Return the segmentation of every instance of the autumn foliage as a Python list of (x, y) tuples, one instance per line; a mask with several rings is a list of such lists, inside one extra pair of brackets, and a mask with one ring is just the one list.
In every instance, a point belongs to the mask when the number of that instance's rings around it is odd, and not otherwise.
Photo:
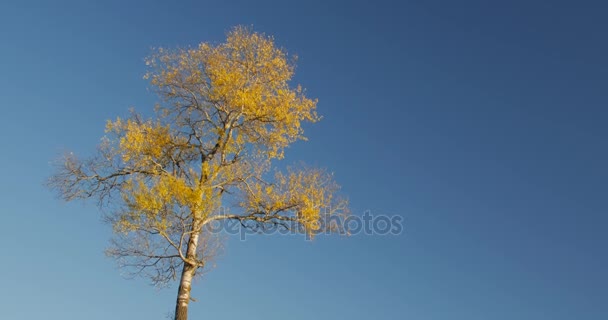
[(149, 68), (146, 77), (161, 99), (152, 118), (147, 120), (135, 113), (126, 119), (118, 118), (107, 122), (106, 132), (97, 155), (83, 161), (70, 154), (64, 157), (50, 183), (64, 199), (95, 198), (108, 214), (107, 219), (113, 226), (116, 236), (108, 252), (136, 273), (149, 276), (155, 284), (163, 284), (173, 279), (181, 279), (175, 319), (185, 319), (189, 299), (190, 283), (197, 271), (207, 263), (204, 226), (213, 221), (236, 221), (246, 228), (262, 228), (266, 226), (293, 228), (312, 235), (321, 227), (319, 222), (323, 214), (345, 214), (346, 202), (336, 196), (338, 186), (326, 171), (303, 166), (293, 167), (285, 172), (273, 170), (273, 163), (284, 158), (285, 150), (292, 142), (305, 139), (302, 124), (306, 122), (314, 123), (320, 119), (316, 112), (317, 101), (307, 97), (302, 87), (290, 85), (294, 71), (294, 62), (283, 49), (277, 47), (272, 38), (243, 27), (237, 27), (228, 33), (226, 41), (220, 44), (203, 43), (194, 48), (169, 50), (159, 49), (145, 61)]

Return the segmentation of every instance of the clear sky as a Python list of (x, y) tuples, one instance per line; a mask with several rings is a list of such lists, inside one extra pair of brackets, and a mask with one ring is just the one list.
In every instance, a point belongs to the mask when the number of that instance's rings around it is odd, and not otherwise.
[(296, 78), (318, 102), (323, 121), (306, 129), (311, 141), (294, 145), (287, 153), (286, 164), (300, 160), (331, 169), (351, 200), (353, 213), (400, 215), (406, 220), (403, 234), (396, 236), (320, 237), (311, 243), (301, 237), (249, 236), (245, 242), (231, 237), (213, 269), (194, 285), (191, 319), (482, 319), (605, 319), (608, 314), (607, 197), (608, 165), (608, 77), (607, 6), (604, 1), (275, 1), (38, 1), (1, 1), (0, 6), (0, 214), (0, 244), (3, 252), (0, 265), (0, 319), (162, 319), (173, 310), (176, 288), (157, 290), (142, 280), (123, 280), (113, 261), (102, 255), (111, 233), (93, 204), (63, 204), (41, 185), (52, 169), (49, 162), (64, 150), (90, 155), (102, 135), (106, 119), (127, 115), (128, 107), (149, 111), (155, 100), (142, 76), (145, 70), (143, 59), (153, 47), (189, 46), (204, 41), (220, 42), (229, 28), (240, 23), (275, 36), (277, 43), (300, 56)]

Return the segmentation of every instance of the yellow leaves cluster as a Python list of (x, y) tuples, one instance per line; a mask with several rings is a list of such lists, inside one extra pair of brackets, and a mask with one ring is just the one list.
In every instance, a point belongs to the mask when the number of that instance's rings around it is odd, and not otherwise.
[(142, 122), (136, 119), (129, 119), (125, 121), (118, 117), (115, 121), (108, 121), (106, 125), (106, 132), (111, 132), (116, 134), (120, 137), (119, 142), (119, 148), (124, 162), (136, 162), (142, 167), (148, 166), (156, 162), (163, 157), (163, 153), (173, 144), (177, 143), (179, 139), (171, 135), (169, 126), (164, 126), (158, 122), (146, 121), (148, 122)]
[(174, 153), (185, 153), (192, 148), (187, 142), (185, 138), (173, 133), (168, 125), (163, 125), (158, 121), (142, 121), (136, 116), (126, 121), (118, 118), (114, 121), (108, 121), (106, 131), (117, 135), (118, 145), (116, 151), (121, 160), (134, 173), (122, 184), (120, 192), (126, 205), (126, 210), (122, 213), (115, 226), (121, 232), (133, 231), (145, 225), (145, 229), (164, 230), (171, 226), (171, 219), (166, 219), (170, 215), (174, 215), (176, 210), (187, 209), (188, 214), (202, 216), (212, 211), (217, 205), (219, 199), (214, 199), (212, 188), (200, 179), (200, 173), (208, 176), (213, 168), (206, 161), (199, 173), (193, 168), (188, 168), (187, 174), (173, 170), (167, 170), (167, 164)]
[(237, 27), (229, 33), (225, 43), (214, 45), (203, 43), (192, 49), (184, 49), (172, 51), (161, 49), (146, 61), (151, 68), (147, 76), (163, 98), (172, 102), (164, 111), (179, 117), (184, 115), (178, 108), (191, 108), (194, 103), (201, 113), (211, 116), (217, 128), (224, 128), (228, 121), (236, 128), (234, 135), (240, 139), (237, 144), (252, 144), (259, 154), (271, 158), (282, 158), (284, 148), (298, 139), (304, 139), (301, 121), (317, 122), (320, 118), (315, 112), (317, 101), (307, 98), (301, 86), (289, 87), (294, 73), (294, 66), (288, 57), (286, 52), (275, 45), (273, 38), (260, 33), (252, 32), (249, 28)]
[(332, 206), (333, 196), (338, 187), (333, 180), (331, 175), (322, 170), (315, 169), (295, 170), (291, 169), (286, 173), (276, 172), (273, 184), (267, 184), (260, 182), (249, 184), (248, 189), (249, 195), (242, 205), (250, 212), (262, 212), (270, 216), (277, 214), (285, 216), (292, 212), (295, 218), (306, 230), (310, 234), (319, 229), (321, 214), (327, 211), (325, 209)]
[(247, 141), (259, 141), (269, 158), (282, 158), (283, 154), (282, 149), (297, 139), (303, 138), (301, 124), (302, 120), (314, 122), (319, 119), (315, 111), (316, 101), (306, 98), (301, 87), (290, 88), (289, 83), (293, 75), (294, 67), (288, 60), (287, 55), (284, 51), (276, 47), (272, 38), (258, 33), (252, 33), (249, 29), (240, 27), (233, 30), (228, 36), (226, 43), (215, 48), (207, 61), (206, 70), (210, 79), (211, 99), (225, 102), (225, 106), (229, 112), (241, 115), (240, 125)]
[(168, 174), (164, 174), (151, 179), (134, 178), (127, 181), (122, 187), (121, 193), (128, 209), (123, 214), (115, 226), (118, 231), (125, 232), (131, 231), (146, 224), (146, 228), (162, 232), (171, 226), (173, 220), (168, 218), (181, 208), (187, 208), (187, 214), (193, 214), (201, 219), (218, 207), (218, 199), (213, 197), (212, 189), (201, 185), (191, 186), (187, 181)]

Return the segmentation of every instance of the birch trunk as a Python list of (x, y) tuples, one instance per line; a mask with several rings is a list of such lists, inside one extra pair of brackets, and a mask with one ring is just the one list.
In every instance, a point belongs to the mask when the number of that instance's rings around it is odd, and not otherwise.
[[(176, 303), (175, 320), (187, 320), (188, 316), (188, 308), (190, 297), (191, 285), (197, 266), (184, 262), (184, 264), (181, 276)], [(198, 233), (193, 233), (188, 242), (187, 254), (186, 258), (194, 260), (196, 259), (196, 253), (199, 235)]]

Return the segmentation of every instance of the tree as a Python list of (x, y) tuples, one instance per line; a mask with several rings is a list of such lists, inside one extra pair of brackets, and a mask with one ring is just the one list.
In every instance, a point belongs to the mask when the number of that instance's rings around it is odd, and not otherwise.
[[(298, 140), (304, 140), (302, 122), (317, 122), (316, 101), (306, 97), (302, 88), (289, 86), (295, 69), (285, 50), (276, 47), (272, 38), (243, 27), (237, 27), (228, 33), (226, 42), (216, 45), (204, 43), (195, 48), (170, 50), (158, 49), (146, 60), (149, 70), (146, 77), (161, 98), (152, 118), (146, 119), (133, 111), (130, 117), (107, 122), (106, 133), (95, 156), (82, 161), (70, 153), (63, 157), (48, 184), (66, 201), (78, 199), (96, 199), (112, 226), (115, 236), (107, 252), (135, 274), (149, 277), (154, 284), (162, 285), (179, 278), (175, 315), (176, 320), (186, 320), (192, 280), (208, 261), (205, 249), (211, 239), (207, 226), (213, 222), (232, 221), (240, 223), (241, 227), (258, 230), (270, 227), (278, 227), (314, 235), (322, 228), (330, 227), (321, 223), (324, 215), (346, 214), (346, 201), (336, 196), (337, 185), (326, 171), (304, 167), (271, 174), (273, 161), (283, 159), (285, 147)], [(230, 213), (223, 209), (229, 205), (238, 208), (238, 213)]]

